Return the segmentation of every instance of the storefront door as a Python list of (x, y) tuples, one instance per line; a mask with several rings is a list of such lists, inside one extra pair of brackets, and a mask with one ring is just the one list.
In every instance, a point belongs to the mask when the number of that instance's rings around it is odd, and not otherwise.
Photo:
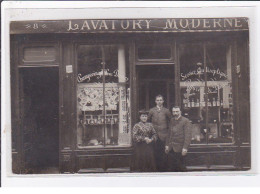
[(138, 110), (144, 109), (148, 110), (153, 107), (155, 106), (155, 97), (158, 95), (162, 95), (164, 98), (164, 106), (168, 108), (169, 108), (174, 105), (175, 100), (174, 83), (174, 69), (173, 65), (154, 65), (152, 66), (145, 66), (137, 67), (138, 83)]
[(22, 162), (24, 165), (23, 173), (36, 173), (49, 172), (50, 169), (58, 169), (58, 151), (59, 147), (58, 118), (59, 118), (58, 111), (59, 98), (58, 93), (59, 88), (58, 81), (59, 79), (57, 67), (34, 67), (32, 68), (26, 68), (20, 69), (19, 74), (20, 82), (19, 86), (20, 102), (21, 128), (22, 147), (21, 150), (23, 150), (22, 157)]

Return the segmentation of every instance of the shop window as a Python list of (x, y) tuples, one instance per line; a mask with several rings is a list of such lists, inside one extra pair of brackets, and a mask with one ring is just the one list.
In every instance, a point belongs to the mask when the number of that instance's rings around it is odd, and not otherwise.
[(44, 62), (49, 61), (47, 62), (55, 61), (56, 57), (56, 51), (55, 47), (47, 46), (49, 47), (43, 46), (38, 46), (36, 47), (27, 47), (23, 48), (23, 61), (26, 62)]
[(224, 143), (234, 143), (233, 112), (232, 88), (231, 65), (231, 46), (227, 43), (218, 43), (212, 42), (210, 43), (197, 43), (199, 44), (192, 43), (180, 45), (179, 52), (180, 50), (180, 77), (181, 95), (183, 114), (191, 120), (192, 124), (192, 143), (197, 144)]
[(125, 58), (126, 53), (124, 45), (78, 45), (78, 56), (77, 99), (77, 113), (78, 117), (77, 142), (79, 147), (93, 147), (116, 146), (129, 146), (131, 141), (130, 110), (129, 112), (130, 102), (129, 73), (127, 64)]
[(156, 44), (147, 44), (145, 45), (139, 45), (137, 48), (137, 55), (139, 60), (154, 60), (158, 59), (163, 60), (168, 60), (172, 59), (172, 50), (170, 45)]

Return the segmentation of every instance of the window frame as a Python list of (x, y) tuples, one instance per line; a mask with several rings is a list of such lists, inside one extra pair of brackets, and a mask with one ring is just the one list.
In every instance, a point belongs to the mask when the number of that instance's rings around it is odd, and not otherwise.
[[(148, 41), (142, 41), (137, 43), (137, 41), (136, 40), (135, 47), (136, 65), (148, 65), (169, 64), (173, 64), (175, 63), (174, 52), (174, 48), (175, 48), (173, 44), (172, 45), (172, 40), (168, 40), (171, 42), (169, 43), (164, 42), (166, 41), (155, 41), (152, 40)], [(150, 45), (157, 45), (162, 46), (160, 45), (165, 45), (170, 47), (170, 54), (171, 54), (169, 59), (139, 59), (138, 56), (138, 51), (139, 47), (143, 46), (147, 46)]]
[[(122, 43), (125, 47), (130, 49), (128, 43), (119, 41), (120, 42), (100, 41), (95, 42), (89, 41), (90, 42), (86, 41), (81, 42), (75, 41), (73, 45), (74, 45), (74, 59), (75, 63), (74, 74), (74, 83), (75, 87), (74, 92), (75, 97), (73, 98), (75, 103), (74, 107), (75, 117), (75, 125), (74, 125), (76, 130), (74, 130), (75, 138), (75, 143), (76, 149), (80, 150), (84, 150), (103, 149), (114, 149), (127, 148), (131, 148), (132, 146), (132, 128), (130, 132), (130, 144), (128, 145), (118, 145), (120, 144), (114, 145), (105, 145), (105, 140), (101, 146), (78, 146), (77, 136), (78, 124), (77, 105), (78, 107), (77, 98), (77, 92), (78, 86), (77, 88), (78, 80), (77, 82), (78, 68), (78, 50), (79, 46), (107, 46), (118, 46)], [(131, 70), (130, 65), (127, 58), (126, 59), (126, 69), (129, 68), (126, 72), (128, 71), (129, 73), (129, 83), (130, 93), (131, 95), (130, 78), (131, 74)], [(131, 110), (129, 111), (130, 117), (128, 125), (132, 126), (131, 114)], [(102, 132), (105, 133), (105, 124), (102, 124)], [(131, 96), (130, 94), (129, 99), (130, 105), (131, 103)], [(118, 86), (118, 87), (122, 84), (118, 82), (117, 82)], [(101, 84), (104, 84), (102, 80)]]
[[(47, 42), (37, 41), (29, 42), (31, 41), (26, 41), (26, 43), (21, 43), (18, 51), (19, 53), (19, 67), (29, 67), (48, 66), (59, 66), (60, 60), (60, 51), (61, 51), (59, 42), (52, 42), (54, 41)], [(28, 48), (35, 47), (53, 47), (55, 50), (55, 59), (53, 60), (49, 60), (31, 61), (26, 61), (24, 58), (24, 49), (30, 47)]]
[[(178, 54), (178, 65), (180, 68), (180, 55), (179, 50), (181, 45), (196, 44), (201, 45), (203, 53), (203, 58), (202, 67), (206, 61), (206, 65), (207, 63), (207, 45), (211, 43), (218, 44), (222, 43), (226, 46), (231, 46), (231, 57), (230, 55), (231, 61), (231, 80), (230, 78), (231, 83), (230, 84), (233, 89), (232, 88), (232, 93), (233, 107), (234, 107), (236, 106), (235, 101), (235, 90), (234, 92), (235, 80), (234, 66), (235, 61), (234, 57), (235, 49), (234, 44), (235, 40), (234, 38), (222, 40), (224, 39), (221, 39), (213, 40), (209, 38), (200, 38), (202, 39), (190, 40), (178, 40), (177, 44)], [(235, 145), (238, 143), (237, 137), (238, 133), (236, 128), (236, 122), (237, 118), (236, 109), (234, 108), (233, 111), (233, 119), (232, 124), (234, 133), (232, 138), (233, 138), (232, 142), (224, 143), (218, 142), (210, 143), (208, 139), (208, 134), (209, 132), (207, 130), (207, 135), (206, 142), (204, 143), (191, 143), (191, 147), (206, 146), (226, 145), (230, 146)], [(205, 87), (205, 82), (209, 83), (212, 81), (208, 81), (207, 78), (209, 76), (206, 76), (204, 83), (204, 91), (206, 87), (208, 88), (212, 86), (206, 86)], [(179, 83), (180, 89), (185, 88), (185, 86), (181, 86), (181, 79)], [(227, 82), (228, 84), (228, 80), (222, 80), (219, 82)], [(180, 90), (179, 97), (181, 99), (181, 92)], [(207, 99), (205, 100), (208, 100), (208, 95), (209, 93), (207, 91)], [(204, 43), (206, 48), (205, 49), (205, 54), (204, 51)], [(210, 125), (209, 124), (208, 121), (206, 128)], [(207, 114), (209, 109), (207, 105)], [(207, 116), (207, 121), (209, 120), (208, 116), (209, 114)], [(180, 106), (182, 103), (180, 100)], [(180, 71), (178, 76), (180, 76)], [(207, 75), (207, 73), (203, 74)], [(220, 127), (219, 125), (218, 128)]]

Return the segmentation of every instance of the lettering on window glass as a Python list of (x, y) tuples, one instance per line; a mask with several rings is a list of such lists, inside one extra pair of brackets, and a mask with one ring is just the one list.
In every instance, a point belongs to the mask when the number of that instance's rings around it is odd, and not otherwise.
[[(103, 70), (102, 70), (98, 72), (94, 72), (86, 75), (81, 75), (83, 74), (79, 73), (77, 79), (78, 83), (84, 82), (84, 81), (88, 82), (90, 81), (92, 77), (96, 77), (97, 79), (101, 79), (104, 73), (104, 76), (106, 76), (119, 77), (118, 70), (113, 71), (112, 73), (108, 71), (110, 70), (109, 69), (105, 69)], [(122, 77), (126, 80), (124, 81), (128, 81), (128, 78), (126, 77)]]

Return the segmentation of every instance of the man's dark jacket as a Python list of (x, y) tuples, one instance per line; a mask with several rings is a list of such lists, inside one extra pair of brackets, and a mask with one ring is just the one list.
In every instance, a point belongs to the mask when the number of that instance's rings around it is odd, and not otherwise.
[(190, 120), (182, 116), (178, 118), (180, 119), (175, 120), (175, 118), (172, 118), (170, 122), (169, 132), (168, 136), (166, 140), (166, 146), (169, 146), (169, 150), (172, 150), (172, 148), (174, 152), (182, 152), (182, 149), (188, 149), (191, 142), (192, 131), (191, 130), (191, 125)]

